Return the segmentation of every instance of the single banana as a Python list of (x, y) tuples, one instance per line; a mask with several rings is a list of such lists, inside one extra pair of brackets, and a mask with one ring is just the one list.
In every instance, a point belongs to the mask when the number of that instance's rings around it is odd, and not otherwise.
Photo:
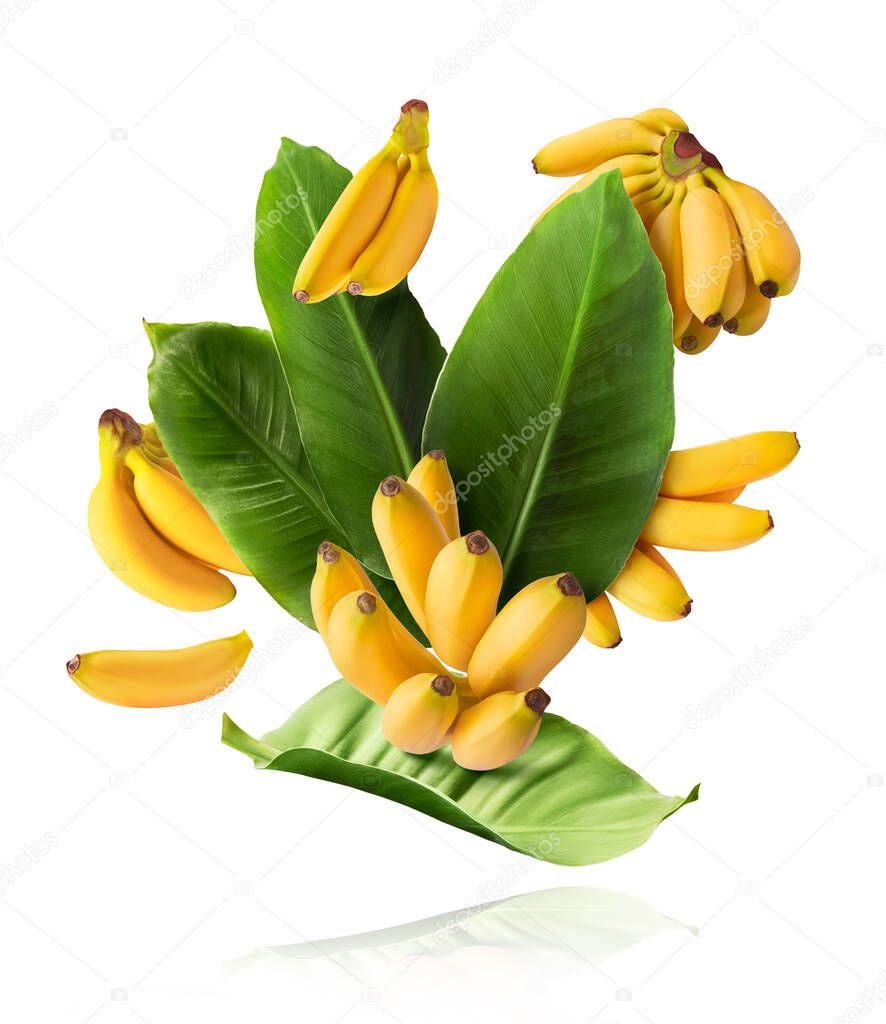
[(775, 526), (769, 512), (731, 503), (717, 503), (665, 497), (658, 497), (641, 534), (641, 540), (653, 545), (684, 550), (720, 551), (742, 547), (757, 541)]
[(745, 300), (747, 273), (740, 236), (734, 219), (727, 205), (726, 212), (730, 235), (729, 257), (731, 261), (731, 265), (728, 270), (721, 311), (724, 321), (730, 320), (737, 315)]
[(580, 639), (586, 624), (586, 605), (580, 584), (571, 572), (542, 578), (526, 586), (510, 600), (492, 622), (476, 646), (468, 667), (468, 678), (472, 691), (482, 699), (495, 692), (532, 690), (564, 658)]
[(433, 508), (420, 492), (397, 476), (389, 476), (382, 482), (375, 495), (372, 506), (372, 519), (376, 534), (394, 580), (407, 606), (421, 629), (427, 634), (424, 606), (428, 577), (434, 560), (448, 542), (448, 538)]
[(677, 498), (685, 498), (725, 491), (767, 478), (786, 468), (796, 456), (800, 448), (796, 433), (787, 431), (767, 431), (748, 434), (722, 441), (686, 449), (672, 451), (669, 456), (659, 488), (660, 495)]
[(135, 591), (167, 606), (187, 611), (209, 610), (227, 604), (236, 594), (235, 586), (227, 577), (178, 550), (155, 531), (140, 509), (132, 484), (132, 475), (124, 463), (126, 452), (138, 436), (138, 425), (125, 413), (111, 408), (102, 414), (99, 423), (101, 476), (90, 498), (88, 512), (88, 530), (98, 553), (109, 569)]
[(107, 703), (129, 707), (150, 708), (177, 706), (204, 700), (221, 692), (234, 680), (242, 668), (253, 646), (250, 636), (244, 631), (236, 635), (177, 650), (138, 651), (108, 650), (76, 655), (66, 664), (68, 675), (88, 694)]
[(429, 164), (426, 149), (409, 156), (410, 166), (402, 180), (397, 186), (389, 208), (375, 235), (357, 259), (348, 277), (347, 291), (353, 295), (373, 296), (389, 291), (403, 280), (416, 263), (429, 239), (436, 216), (438, 204), (438, 190), (435, 178)]
[(708, 494), (695, 496), (692, 500), (713, 502), (728, 503), (734, 502), (744, 491), (744, 485)]
[(572, 176), (587, 173), (605, 161), (615, 157), (630, 154), (659, 154), (663, 134), (632, 118), (620, 118), (606, 121), (556, 139), (542, 147), (531, 162), (536, 173), (557, 176)]
[(503, 581), (502, 565), (497, 550), (480, 530), (446, 544), (436, 557), (429, 573), (424, 604), (428, 636), (434, 649), (446, 663), (461, 671), (466, 671), (477, 644), (495, 617), (497, 604)]
[(385, 707), (382, 719), (383, 734), (389, 742), (403, 751), (414, 754), (427, 754), (445, 745), (460, 709), (457, 689), (450, 676), (421, 673), (404, 680), (392, 693)]
[(632, 610), (646, 617), (661, 621), (675, 621), (688, 615), (691, 609), (692, 601), (679, 578), (669, 565), (649, 556), (643, 546), (638, 545), (633, 550), (621, 572), (607, 589), (610, 594)]
[(765, 297), (772, 298), (788, 294), (793, 290), (799, 275), (801, 256), (796, 240), (784, 217), (770, 201), (757, 189), (729, 178), (717, 168), (707, 168), (703, 174), (717, 190), (729, 207), (739, 228), (748, 264), (756, 286)]
[(444, 451), (437, 449), (428, 452), (415, 466), (407, 478), (407, 483), (419, 491), (431, 505), (438, 517), (449, 539), (454, 540), (460, 536), (456, 489), (450, 474)]
[(675, 187), (672, 198), (652, 224), (649, 230), (649, 241), (664, 270), (667, 293), (673, 314), (673, 330), (676, 343), (682, 339), (692, 319), (692, 313), (686, 302), (683, 278), (682, 252), (680, 230), (680, 209), (686, 194), (686, 184), (680, 181)]
[(666, 108), (653, 108), (633, 116), (635, 120), (639, 121), (650, 129), (664, 136), (673, 131), (682, 132), (688, 132), (688, 125), (674, 112)]
[[(535, 220), (535, 225), (552, 209), (570, 196), (582, 191), (588, 187), (602, 175), (613, 170), (619, 170), (627, 191), (628, 181), (632, 182), (630, 189), (640, 191), (649, 185), (659, 173), (659, 162), (657, 157), (642, 154), (630, 153), (607, 160), (580, 178), (550, 203)], [(637, 182), (632, 179), (642, 179)]]
[(546, 692), (538, 688), (523, 692), (501, 692), (492, 694), (460, 714), (451, 738), (453, 759), (460, 767), (476, 771), (484, 771), (498, 768), (518, 758), (531, 746), (539, 731), (543, 714), (551, 700)]
[(734, 316), (724, 321), (723, 329), (729, 333), (741, 336), (747, 336), (755, 333), (761, 328), (768, 318), (771, 304), (771, 300), (765, 296), (755, 284), (747, 259), (744, 259), (746, 280), (745, 295), (743, 305)]
[(726, 203), (714, 189), (706, 186), (701, 174), (692, 174), (687, 181), (688, 190), (681, 207), (680, 228), (682, 243), (684, 286), (687, 303), (697, 319), (710, 329), (720, 326), (723, 321), (722, 306), (732, 261), (730, 257), (731, 236)]
[(682, 335), (675, 336), (674, 343), (677, 348), (685, 354), (698, 355), (707, 349), (714, 341), (720, 332), (721, 326), (711, 327), (706, 326), (693, 315), (688, 325)]
[(609, 649), (617, 647), (622, 641), (621, 633), (615, 612), (605, 592), (587, 604), (586, 610), (587, 618), (583, 634), (585, 638), (595, 646)]

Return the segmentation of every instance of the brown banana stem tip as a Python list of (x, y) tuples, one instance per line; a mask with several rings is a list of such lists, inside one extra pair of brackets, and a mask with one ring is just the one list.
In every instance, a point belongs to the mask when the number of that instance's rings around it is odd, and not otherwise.
[(537, 688), (527, 692), (524, 698), (524, 702), (529, 709), (537, 714), (542, 714), (549, 705), (551, 698), (544, 690)]
[(309, 302), (309, 295), (306, 290), (301, 289), (296, 291), (293, 296), (296, 301), (300, 303), (305, 304)]
[(377, 601), (375, 596), (368, 592), (362, 592), (358, 597), (356, 601), (357, 609), (364, 614), (372, 614), (376, 611), (377, 605)]
[(481, 555), (486, 553), (489, 549), (489, 540), (483, 532), (478, 530), (466, 536), (465, 543), (468, 552), (475, 555)]
[(609, 645), (609, 649), (614, 649), (616, 648), (622, 643), (623, 639), (622, 637), (619, 637), (613, 644)]
[(348, 282), (347, 289), (348, 293), (352, 295), (358, 295), (362, 293), (363, 287), (361, 283), (354, 281)]
[(759, 289), (764, 296), (770, 299), (774, 298), (778, 295), (779, 287), (777, 283), (771, 280), (766, 280), (760, 284)]
[(116, 408), (112, 408), (104, 411), (101, 415), (99, 421), (99, 428), (111, 428), (118, 436), (124, 436), (134, 444), (140, 444), (142, 440), (142, 430), (140, 424), (128, 414)]
[(438, 461), (445, 460), (445, 452), (441, 449), (435, 449), (427, 452), (427, 456), (432, 459)]
[(431, 682), (431, 688), (438, 694), (444, 697), (450, 697), (455, 688), (453, 682), (450, 677), (443, 675), (437, 675)]
[(401, 489), (400, 480), (395, 476), (389, 476), (383, 480), (380, 486), (380, 491), (383, 496), (391, 497), (399, 493)]
[(318, 554), (321, 559), (328, 564), (334, 564), (339, 560), (340, 554), (337, 548), (330, 541), (323, 541), (318, 548)]
[(681, 617), (685, 617), (690, 614), (693, 602), (691, 598), (684, 606), (680, 613)]
[(681, 349), (686, 352), (692, 352), (697, 348), (699, 343), (697, 338), (693, 335), (687, 335), (682, 338), (680, 344)]
[(737, 332), (739, 325), (738, 319), (735, 316), (727, 320), (722, 324), (723, 329), (728, 333), (733, 334)]
[(418, 99), (409, 100), (401, 106), (401, 113), (407, 113), (412, 110), (415, 110), (419, 112), (428, 112), (428, 106), (425, 101)]
[(767, 512), (768, 520), (768, 525), (767, 532), (774, 528), (774, 521), (771, 513)]
[(66, 663), (66, 668), (69, 675), (74, 676), (80, 666), (81, 659), (79, 653)]
[(708, 316), (704, 321), (705, 327), (714, 328), (723, 325), (723, 318), (722, 313), (718, 312)]
[(565, 573), (558, 578), (557, 585), (562, 594), (567, 597), (583, 597), (583, 591), (581, 586), (576, 577), (571, 573)]

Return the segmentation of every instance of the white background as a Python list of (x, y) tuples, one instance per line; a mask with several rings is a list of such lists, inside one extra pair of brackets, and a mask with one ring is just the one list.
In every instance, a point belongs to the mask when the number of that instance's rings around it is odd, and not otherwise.
[[(1, 502), (7, 521), (3, 578), (0, 824), (0, 1000), (9, 1019), (58, 1023), (272, 1019), (421, 1022), (448, 1019), (599, 1021), (877, 1020), (884, 991), (884, 626), (882, 190), (886, 172), (881, 34), (871, 4), (809, 5), (797, 0), (619, 4), (458, 2), (293, 4), (282, 0), (154, 0), (150, 3), (2, 0), (0, 74), (3, 109), (0, 275), (3, 327)], [(104, 570), (85, 531), (85, 505), (97, 474), (96, 417), (111, 405), (148, 420), (145, 373), (150, 354), (139, 319), (264, 324), (245, 237), (261, 178), (283, 134), (324, 147), (353, 169), (379, 147), (401, 102), (414, 95), (430, 101), (433, 163), (443, 194), (437, 228), (411, 284), (448, 348), (495, 270), (562, 183), (532, 176), (529, 160), (543, 141), (586, 124), (661, 104), (674, 107), (731, 172), (787, 206), (805, 258), (800, 284), (755, 338), (723, 337), (701, 358), (677, 357), (678, 444), (696, 444), (757, 429), (797, 429), (804, 450), (782, 477), (752, 487), (747, 501), (772, 509), (777, 529), (757, 546), (726, 554), (679, 553), (673, 558), (696, 602), (688, 621), (663, 626), (622, 612), (625, 643), (612, 653), (580, 645), (550, 681), (556, 709), (585, 725), (665, 793), (682, 793), (701, 780), (702, 799), (664, 824), (647, 845), (615, 862), (577, 870), (530, 862), (391, 803), (298, 776), (254, 773), (246, 758), (218, 744), (222, 709), (255, 734), (269, 728), (336, 674), (315, 634), (301, 633), (253, 581), (238, 582), (239, 599), (215, 613), (184, 615), (144, 601)], [(180, 646), (247, 627), (265, 664), (206, 711), (129, 711), (93, 702), (67, 679), (63, 662), (78, 649)], [(588, 889), (545, 895), (476, 917), (447, 941), (375, 937), (362, 952), (297, 960), (268, 948), (388, 927), (486, 900), (566, 886)]]

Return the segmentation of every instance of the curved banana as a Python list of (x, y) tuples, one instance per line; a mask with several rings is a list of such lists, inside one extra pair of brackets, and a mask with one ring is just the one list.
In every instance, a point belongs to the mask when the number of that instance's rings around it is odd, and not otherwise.
[(728, 205), (738, 225), (750, 270), (756, 285), (767, 299), (788, 294), (793, 290), (799, 275), (801, 257), (798, 244), (785, 218), (767, 198), (756, 188), (729, 178), (720, 170), (709, 167), (703, 174), (717, 190)]
[(107, 703), (128, 707), (151, 708), (183, 705), (206, 699), (221, 692), (237, 677), (253, 647), (250, 636), (244, 631), (236, 635), (181, 649), (149, 651), (108, 650), (76, 655), (66, 664), (68, 675), (88, 694)]
[(582, 191), (604, 174), (614, 170), (619, 170), (626, 188), (629, 179), (641, 178), (642, 181), (632, 183), (631, 187), (635, 192), (649, 186), (658, 173), (659, 163), (657, 157), (633, 153), (608, 159), (591, 171), (580, 178), (556, 198), (539, 214), (534, 223), (537, 224), (548, 212), (570, 196)]
[(645, 125), (652, 130), (664, 135), (673, 131), (682, 132), (688, 132), (688, 125), (674, 112), (666, 108), (654, 108), (635, 115), (633, 119)]
[(771, 300), (764, 295), (756, 285), (747, 260), (744, 260), (744, 270), (746, 279), (745, 295), (743, 304), (736, 314), (724, 322), (723, 327), (728, 333), (743, 336), (751, 335), (757, 332), (767, 320), (771, 305)]
[(451, 729), (459, 713), (459, 698), (456, 686), (450, 676), (421, 673), (407, 679), (394, 690), (385, 706), (382, 721), (383, 734), (390, 743), (407, 753), (426, 754), (438, 749), (448, 742)]
[(711, 327), (706, 326), (693, 315), (690, 320), (682, 335), (675, 336), (674, 343), (679, 350), (690, 355), (696, 355), (706, 350), (713, 342), (720, 332), (721, 326)]
[(680, 232), (680, 209), (686, 194), (686, 184), (680, 181), (675, 187), (672, 199), (653, 222), (649, 231), (650, 243), (663, 268), (667, 292), (673, 315), (673, 328), (675, 344), (682, 339), (692, 319), (692, 313), (686, 302), (683, 277), (682, 246)]
[(725, 491), (767, 478), (786, 468), (796, 456), (800, 448), (796, 433), (787, 431), (767, 431), (748, 434), (722, 441), (686, 449), (672, 451), (669, 456), (659, 488), (660, 495), (678, 498), (692, 497)]
[(679, 578), (667, 563), (662, 564), (663, 559), (652, 559), (643, 546), (638, 545), (633, 550), (625, 566), (607, 590), (615, 598), (637, 613), (659, 621), (675, 621), (688, 615), (691, 609), (692, 601)]
[(407, 606), (421, 629), (427, 633), (424, 605), (428, 577), (434, 560), (448, 542), (448, 538), (433, 508), (417, 490), (399, 477), (391, 476), (383, 480), (373, 499), (372, 510), (373, 526), (393, 577)]
[(656, 154), (660, 151), (663, 134), (632, 118), (620, 118), (606, 121), (556, 139), (542, 147), (531, 162), (536, 173), (557, 176), (572, 176), (587, 173), (605, 161), (615, 157), (630, 154)]
[(665, 497), (658, 497), (641, 534), (641, 540), (653, 545), (684, 550), (720, 551), (742, 547), (757, 541), (771, 530), (774, 525), (770, 512), (730, 503), (717, 503)]
[(707, 187), (700, 174), (693, 174), (687, 181), (688, 190), (681, 207), (680, 218), (680, 229), (682, 244), (684, 287), (687, 303), (697, 319), (709, 328), (717, 327), (723, 323), (722, 305), (732, 262), (729, 255), (731, 242), (727, 208), (725, 202), (713, 188)]
[(581, 586), (573, 574), (566, 573), (542, 578), (528, 585), (510, 600), (492, 622), (476, 646), (468, 667), (468, 678), (471, 689), (481, 699), (494, 692), (532, 690), (564, 658), (580, 639), (586, 624), (586, 606)]
[(448, 466), (444, 451), (437, 449), (428, 452), (415, 466), (407, 478), (407, 482), (422, 494), (435, 511), (449, 539), (454, 540), (460, 536), (456, 491)]
[(587, 619), (583, 634), (586, 639), (597, 647), (610, 649), (618, 646), (623, 641), (616, 615), (605, 592), (587, 604), (586, 609)]
[(502, 565), (497, 550), (480, 530), (446, 544), (437, 556), (429, 573), (424, 604), (428, 636), (434, 649), (446, 663), (461, 671), (466, 671), (477, 644), (495, 617), (497, 604), (503, 581)]
[(142, 512), (136, 499), (130, 471), (124, 465), (125, 453), (138, 435), (138, 425), (125, 413), (112, 409), (102, 414), (99, 423), (101, 476), (90, 498), (88, 510), (88, 529), (96, 550), (109, 569), (121, 580), (139, 593), (167, 606), (188, 611), (208, 610), (222, 606), (232, 600), (236, 592), (234, 585), (226, 576), (181, 552), (155, 531)]
[(650, 232), (656, 219), (671, 202), (675, 194), (677, 185), (683, 183), (676, 183), (668, 178), (662, 178), (663, 186), (656, 194), (646, 198), (642, 195), (633, 197), (632, 201), (646, 231)]
[(692, 500), (701, 501), (728, 503), (733, 503), (744, 491), (744, 486), (739, 486), (725, 490), (702, 495), (696, 495)]
[(543, 714), (551, 700), (545, 691), (536, 688), (526, 692), (499, 692), (487, 697), (462, 713), (457, 720), (451, 741), (453, 758), (458, 765), (469, 770), (482, 771), (498, 768), (518, 758), (531, 746), (539, 731)]
[(740, 236), (735, 221), (727, 205), (726, 214), (730, 236), (729, 257), (731, 264), (728, 269), (721, 311), (724, 321), (730, 320), (737, 315), (745, 300), (747, 273)]

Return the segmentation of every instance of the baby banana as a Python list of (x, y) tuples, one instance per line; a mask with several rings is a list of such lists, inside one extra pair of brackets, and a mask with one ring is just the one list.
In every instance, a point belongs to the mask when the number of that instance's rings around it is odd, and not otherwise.
[(746, 262), (743, 256), (742, 244), (734, 218), (727, 206), (726, 211), (730, 236), (729, 257), (731, 264), (728, 268), (721, 312), (725, 322), (736, 316), (744, 303), (747, 278)]
[(533, 168), (537, 173), (556, 176), (573, 176), (587, 173), (605, 161), (620, 156), (630, 154), (659, 154), (664, 134), (649, 128), (641, 121), (631, 118), (619, 118), (600, 123), (556, 139), (542, 147), (533, 160)]
[(434, 560), (448, 542), (448, 538), (435, 511), (419, 491), (397, 476), (389, 476), (382, 482), (375, 495), (372, 506), (372, 519), (375, 531), (393, 577), (407, 606), (421, 629), (427, 632), (424, 604), (428, 578)]
[(775, 526), (769, 512), (734, 504), (658, 497), (641, 534), (641, 539), (649, 544), (675, 549), (717, 551), (738, 548), (756, 542)]
[[(681, 581), (669, 564), (655, 550), (640, 543), (634, 548), (625, 566), (609, 587), (608, 592), (619, 601), (637, 613), (659, 621), (675, 621), (688, 615), (691, 609), (692, 602)], [(656, 557), (651, 557), (654, 551)]]
[[(619, 170), (626, 188), (630, 192), (639, 190), (652, 182), (658, 172), (659, 161), (656, 157), (643, 154), (630, 153), (607, 160), (580, 178), (550, 203), (535, 220), (535, 225), (552, 209), (570, 196), (582, 191), (588, 187), (603, 174), (613, 170)], [(628, 181), (633, 182), (629, 187)], [(634, 179), (643, 179), (638, 182)]]
[(546, 692), (537, 688), (524, 692), (499, 692), (487, 697), (462, 713), (457, 720), (451, 739), (453, 760), (461, 767), (476, 771), (492, 770), (513, 761), (526, 751), (535, 739), (540, 729), (542, 716), (551, 700)]
[(586, 606), (581, 586), (573, 574), (567, 573), (541, 578), (528, 585), (510, 600), (492, 622), (477, 644), (468, 666), (468, 679), (472, 690), (481, 699), (497, 691), (525, 691), (533, 689), (568, 653), (581, 637), (586, 624)]
[(587, 604), (586, 612), (587, 618), (583, 634), (586, 639), (597, 647), (610, 649), (616, 647), (622, 642), (622, 638), (617, 618), (608, 597), (605, 592)]
[(682, 244), (684, 287), (687, 302), (695, 317), (710, 329), (720, 326), (724, 318), (722, 310), (729, 274), (733, 261), (730, 251), (731, 239), (728, 209), (723, 199), (713, 188), (706, 187), (700, 174), (689, 176), (688, 190), (681, 207), (680, 228)]
[(406, 481), (422, 494), (434, 510), (450, 540), (454, 540), (460, 536), (456, 491), (454, 483), (450, 474), (444, 451), (437, 449), (429, 452), (416, 464)]
[(76, 655), (66, 665), (70, 677), (88, 694), (108, 703), (130, 707), (159, 707), (176, 706), (203, 700), (223, 690), (237, 677), (254, 645), (245, 631), (236, 635), (177, 650), (137, 651), (108, 650)]
[(676, 186), (671, 200), (654, 221), (649, 231), (649, 238), (651, 246), (663, 268), (668, 297), (673, 313), (673, 333), (675, 339), (681, 340), (692, 319), (692, 313), (685, 299), (681, 240), (680, 233), (680, 211), (686, 192), (686, 185), (680, 181)]
[(668, 459), (659, 490), (661, 495), (677, 498), (695, 497), (733, 489), (771, 476), (783, 470), (796, 456), (800, 448), (796, 433), (787, 431), (767, 431), (748, 434), (726, 440), (692, 448), (672, 451)]
[(461, 671), (466, 671), (476, 645), (494, 618), (503, 579), (501, 560), (495, 548), (482, 531), (475, 531), (465, 537), (452, 541), (441, 550), (434, 561), (428, 577), (425, 604), (427, 631), (432, 647), (446, 663)]
[(724, 322), (723, 327), (728, 333), (746, 336), (756, 333), (767, 320), (771, 304), (771, 300), (764, 295), (756, 285), (747, 260), (744, 261), (745, 283), (745, 295), (743, 304), (735, 315)]
[(455, 684), (449, 676), (430, 673), (420, 673), (405, 680), (392, 693), (385, 707), (382, 719), (383, 733), (390, 743), (407, 753), (426, 754), (438, 749), (448, 742), (449, 734), (459, 712), (459, 698)]
[(635, 115), (634, 119), (645, 125), (652, 130), (658, 132), (664, 136), (673, 131), (680, 132), (688, 132), (688, 125), (674, 112), (666, 108), (654, 108)]

